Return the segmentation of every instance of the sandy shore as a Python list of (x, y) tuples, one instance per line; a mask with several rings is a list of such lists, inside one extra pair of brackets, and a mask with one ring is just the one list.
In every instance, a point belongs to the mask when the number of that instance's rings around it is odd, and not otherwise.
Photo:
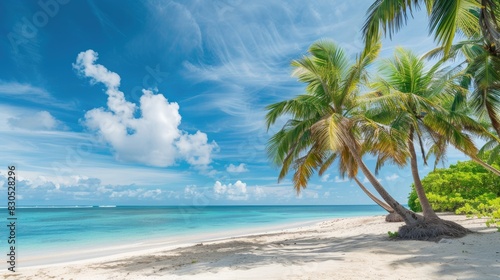
[(275, 232), (205, 242), (195, 245), (172, 248), (168, 247), (137, 251), (93, 259), (38, 267), (20, 267), (16, 274), (2, 269), (1, 275), (2, 279), (215, 279), (219, 280), (224, 279), (500, 279), (500, 233), (485, 227), (483, 219), (468, 219), (463, 216), (446, 215), (442, 218), (456, 221), (477, 232), (460, 239), (445, 239), (438, 242), (408, 241), (390, 241), (386, 231), (395, 231), (402, 223), (385, 223), (383, 216), (337, 219), (318, 223), (314, 225)]

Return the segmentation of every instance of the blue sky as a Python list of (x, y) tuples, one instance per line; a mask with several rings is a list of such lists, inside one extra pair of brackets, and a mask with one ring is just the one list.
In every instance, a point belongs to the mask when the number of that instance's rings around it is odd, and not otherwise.
[[(290, 61), (305, 54), (309, 45), (318, 39), (331, 38), (353, 56), (363, 48), (360, 31), (365, 13), (372, 1), (272, 1), (159, 1), (57, 0), (23, 1), (0, 1), (2, 38), (0, 42), (0, 166), (4, 192), (7, 165), (15, 164), (19, 173), (18, 204), (35, 205), (115, 204), (121, 205), (324, 204), (368, 204), (372, 203), (352, 182), (339, 178), (334, 166), (324, 177), (315, 176), (306, 190), (297, 197), (289, 178), (277, 184), (278, 168), (268, 162), (265, 150), (267, 140), (276, 127), (268, 133), (264, 125), (265, 105), (303, 93), (303, 85), (290, 77)], [(385, 40), (381, 57), (389, 57), (396, 46), (401, 45), (422, 53), (435, 45), (427, 35), (426, 17), (418, 12), (414, 20), (391, 40)], [(405, 204), (411, 181), (409, 170), (386, 165), (377, 177), (396, 198)], [(448, 156), (449, 163), (464, 157), (452, 151)], [(422, 166), (422, 175), (431, 169)], [(373, 165), (373, 159), (367, 158), (367, 164)]]

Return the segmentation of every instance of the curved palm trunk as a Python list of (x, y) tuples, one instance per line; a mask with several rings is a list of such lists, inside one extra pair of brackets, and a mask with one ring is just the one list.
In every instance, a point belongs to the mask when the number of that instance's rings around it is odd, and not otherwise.
[(485, 162), (480, 158), (477, 156), (473, 154), (471, 154), (464, 150), (459, 147), (454, 146), (455, 148), (471, 158), (471, 160), (472, 160), (477, 163), (483, 167), (487, 170), (498, 176), (500, 176), (500, 171), (489, 164)]
[(374, 195), (359, 181), (357, 177), (355, 177), (353, 178), (358, 185), (363, 191), (369, 197), (376, 203), (381, 207), (390, 213), (394, 213), (394, 209), (384, 202), (379, 199)]
[[(500, 122), (499, 122), (497, 114), (495, 110), (490, 102), (486, 101), (485, 104), (486, 110), (489, 118), (491, 122), (492, 126), (497, 133), (497, 134), (500, 138)], [(488, 95), (487, 94), (485, 89), (482, 90), (485, 91), (484, 96)]]
[(495, 168), (482, 160), (476, 156), (470, 156), (471, 159), (475, 162), (482, 166), (486, 169), (498, 176), (500, 176), (500, 171)]
[(409, 210), (404, 207), (393, 198), (385, 189), (367, 167), (364, 163), (360, 154), (354, 143), (356, 142), (352, 137), (348, 136), (346, 137), (349, 138), (345, 142), (354, 159), (363, 173), (383, 199), (393, 208), (395, 212), (399, 214), (403, 219), (406, 225), (415, 225), (419, 223), (424, 221), (423, 217)]
[(417, 158), (413, 141), (413, 136), (414, 132), (411, 130), (409, 139), (408, 144), (410, 155), (411, 172), (413, 177), (416, 192), (418, 196), (421, 205), (424, 218), (429, 219), (439, 219), (439, 218), (434, 211), (425, 193), (420, 177), (418, 173), (418, 167)]

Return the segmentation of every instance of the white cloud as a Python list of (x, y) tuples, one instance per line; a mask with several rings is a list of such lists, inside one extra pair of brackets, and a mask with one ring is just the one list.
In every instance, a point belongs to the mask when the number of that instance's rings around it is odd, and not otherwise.
[(339, 176), (335, 176), (334, 182), (339, 183), (341, 183), (349, 181), (347, 178), (340, 178)]
[(144, 192), (141, 196), (141, 197), (146, 198), (156, 199), (158, 196), (162, 194), (162, 191), (159, 189), (155, 189), (153, 190), (149, 190)]
[(184, 189), (184, 197), (187, 198), (193, 198), (200, 197), (204, 195), (203, 193), (199, 191), (196, 185), (187, 185)]
[(267, 196), (264, 188), (257, 186), (256, 188), (255, 186), (254, 195), (257, 200), (258, 199), (263, 198)]
[[(158, 200), (164, 198), (164, 192), (158, 188), (139, 187), (133, 184), (129, 185), (104, 185), (99, 178), (75, 175), (56, 178), (51, 177), (39, 176), (33, 178), (19, 177), (17, 183), (19, 187), (23, 189), (23, 196), (22, 200), (28, 201), (30, 203), (38, 203), (43, 200), (55, 203), (62, 201), (78, 201), (84, 204), (94, 204), (107, 203), (113, 201), (127, 201)], [(0, 172), (0, 182), (6, 181), (6, 175)], [(0, 184), (0, 189), (5, 187)]]
[(226, 185), (221, 183), (220, 181), (216, 181), (213, 188), (215, 194), (217, 198), (225, 198), (229, 200), (246, 200), (250, 197), (249, 196), (247, 192), (247, 184), (243, 182), (239, 180), (232, 184), (231, 183)]
[(214, 141), (209, 144), (207, 134), (199, 131), (192, 135), (177, 128), (181, 122), (181, 117), (179, 113), (179, 105), (174, 102), (170, 102), (161, 94), (155, 94), (149, 90), (143, 90), (143, 94), (140, 99), (139, 109), (141, 113), (141, 117), (135, 119), (134, 114), (137, 108), (135, 104), (127, 101), (123, 93), (118, 89), (120, 84), (120, 76), (101, 65), (95, 63), (98, 58), (97, 53), (92, 50), (88, 50), (79, 54), (73, 67), (83, 76), (91, 78), (92, 83), (102, 83), (107, 87), (106, 94), (108, 95), (107, 108), (98, 108), (88, 111), (85, 115), (84, 124), (90, 129), (97, 132), (107, 144), (108, 143), (113, 149), (118, 160), (143, 163), (148, 165), (165, 167), (175, 164), (177, 160), (185, 160), (191, 165), (200, 167), (207, 166), (211, 161), (211, 153), (218, 148)]
[(226, 171), (232, 173), (239, 173), (246, 172), (249, 170), (245, 167), (247, 166), (243, 163), (241, 163), (237, 166), (230, 164), (226, 169)]
[(394, 174), (385, 177), (386, 180), (389, 181), (393, 181), (399, 178), (399, 175), (395, 174), (397, 173), (392, 173)]
[(30, 130), (54, 130), (64, 128), (64, 125), (47, 111), (40, 111), (33, 114), (24, 114), (17, 116), (8, 118), (7, 121), (10, 127), (14, 129), (18, 128)]
[(199, 165), (204, 166), (208, 165), (211, 161), (211, 152), (217, 148), (216, 142), (208, 143), (208, 139), (206, 134), (198, 131), (194, 135), (186, 134), (182, 134), (179, 138), (175, 145), (180, 153), (186, 160), (186, 161), (192, 165)]
[(134, 190), (115, 191), (114, 191), (111, 193), (110, 198), (120, 198), (124, 197), (133, 198), (137, 197), (143, 190), (144, 189), (136, 189)]
[(329, 180), (330, 174), (325, 174), (327, 175), (323, 175), (320, 180), (322, 181), (320, 182), (327, 182)]
[(137, 200), (145, 199), (149, 200), (150, 199), (155, 199), (155, 200), (159, 199), (162, 193), (161, 189), (147, 190), (143, 188), (138, 188), (136, 189), (129, 189), (121, 191), (112, 191), (110, 195), (109, 194), (109, 198), (114, 199), (123, 199), (121, 198), (130, 199), (139, 199)]

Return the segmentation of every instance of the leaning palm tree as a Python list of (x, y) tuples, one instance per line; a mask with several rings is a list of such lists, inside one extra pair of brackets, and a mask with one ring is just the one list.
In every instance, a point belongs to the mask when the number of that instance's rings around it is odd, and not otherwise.
[[(375, 118), (401, 131), (406, 131), (408, 148), (410, 153), (410, 163), (415, 189), (422, 207), (424, 217), (429, 220), (438, 220), (439, 218), (433, 210), (427, 198), (419, 175), (416, 145), (413, 143), (418, 143), (424, 164), (427, 164), (426, 142), (431, 143), (431, 151), (435, 153), (437, 159), (441, 157), (448, 143), (449, 144), (475, 158), (478, 150), (472, 140), (472, 136), (464, 130), (472, 131), (475, 135), (483, 136), (488, 134), (487, 129), (469, 117), (456, 111), (449, 112), (443, 106), (457, 94), (463, 94), (465, 90), (459, 85), (455, 83), (456, 75), (445, 68), (441, 68), (441, 61), (430, 67), (426, 67), (423, 58), (419, 58), (410, 51), (398, 47), (393, 58), (384, 60), (380, 67), (379, 71), (382, 75), (378, 82), (371, 84), (376, 90), (375, 94), (364, 96), (371, 105), (367, 113)], [(379, 163), (385, 159), (379, 157)]]
[(351, 178), (356, 178), (359, 168), (384, 201), (401, 216), (406, 225), (399, 229), (400, 238), (417, 239), (429, 239), (441, 236), (464, 236), (468, 231), (464, 228), (452, 222), (440, 220), (428, 220), (402, 206), (388, 193), (362, 160), (366, 153), (377, 155), (398, 165), (406, 165), (409, 153), (404, 132), (379, 123), (365, 115), (359, 97), (361, 82), (367, 79), (366, 67), (375, 59), (378, 49), (368, 48), (359, 56), (354, 64), (350, 64), (342, 49), (330, 42), (319, 42), (312, 45), (309, 50), (309, 55), (291, 63), (295, 68), (294, 74), (298, 80), (307, 84), (305, 93), (290, 100), (270, 105), (266, 120), (268, 127), (274, 124), (281, 115), (290, 118), (282, 129), (277, 132), (270, 140), (268, 148), (270, 156), (275, 163), (282, 166), (279, 178), (285, 177), (291, 165), (295, 164), (294, 186), (299, 189), (306, 186), (308, 178), (318, 169), (322, 170), (337, 158), (339, 159), (339, 172)]
[[(306, 187), (313, 170), (317, 170), (320, 177), (338, 157), (342, 163), (341, 168), (342, 177), (347, 173), (352, 174), (354, 168), (352, 159), (347, 151), (334, 152), (326, 145), (321, 145), (312, 139), (312, 126), (331, 112), (331, 95), (324, 96), (314, 95), (301, 95), (293, 99), (280, 102), (267, 106), (268, 113), (266, 117), (268, 128), (275, 123), (278, 117), (284, 114), (293, 114), (294, 118), (288, 121), (279, 132), (272, 137), (269, 142), (268, 151), (275, 163), (282, 166), (278, 181), (282, 180), (290, 170), (294, 168), (293, 182), (296, 190), (299, 194), (301, 189)], [(400, 221), (392, 208), (369, 191), (356, 176), (352, 176), (354, 180), (364, 193), (380, 206), (390, 213), (386, 220), (391, 221)], [(319, 42), (312, 46), (310, 51), (319, 55), (322, 50), (326, 54), (327, 49), (336, 47), (327, 42)], [(302, 68), (309, 62), (305, 59), (291, 62), (296, 69), (293, 76), (301, 76)], [(367, 64), (376, 57), (380, 47), (376, 45), (371, 54), (366, 54), (364, 63)], [(335, 67), (339, 72), (346, 71), (347, 62), (344, 56), (338, 62)], [(351, 79), (360, 79), (352, 76)], [(306, 151), (305, 155), (300, 153)]]

